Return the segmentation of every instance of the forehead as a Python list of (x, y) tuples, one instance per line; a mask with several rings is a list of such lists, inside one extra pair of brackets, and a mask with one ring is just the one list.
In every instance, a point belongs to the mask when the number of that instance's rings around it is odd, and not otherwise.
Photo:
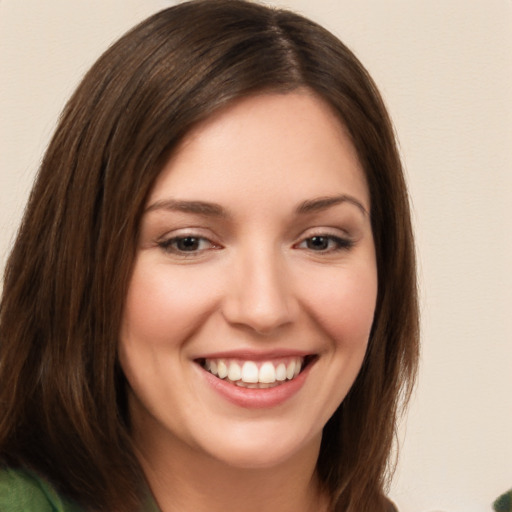
[(192, 129), (171, 156), (157, 180), (149, 201), (165, 200), (167, 196), (189, 199), (232, 201), (236, 198), (257, 202), (288, 199), (299, 203), (309, 196), (329, 196), (335, 194), (354, 194), (369, 211), (369, 195), (363, 170), (347, 129), (324, 101), (307, 90), (283, 94), (261, 94), (240, 100), (226, 107)]

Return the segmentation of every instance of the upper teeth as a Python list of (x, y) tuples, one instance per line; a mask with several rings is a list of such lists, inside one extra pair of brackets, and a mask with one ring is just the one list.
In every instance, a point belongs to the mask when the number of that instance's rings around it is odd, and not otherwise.
[(204, 366), (206, 370), (222, 379), (227, 379), (234, 382), (240, 381), (249, 384), (258, 384), (256, 383), (269, 384), (290, 380), (297, 376), (300, 372), (303, 364), (303, 358), (298, 357), (290, 359), (278, 361), (264, 361), (260, 362), (250, 361), (239, 362), (222, 359), (206, 359)]

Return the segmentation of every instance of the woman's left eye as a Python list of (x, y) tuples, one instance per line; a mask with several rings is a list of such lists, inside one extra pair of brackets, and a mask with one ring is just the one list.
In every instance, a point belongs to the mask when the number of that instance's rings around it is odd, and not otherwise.
[(185, 255), (188, 253), (195, 253), (210, 249), (216, 246), (206, 238), (197, 236), (181, 236), (179, 237), (173, 237), (158, 243), (158, 244), (165, 252)]
[(316, 236), (309, 237), (300, 242), (296, 247), (303, 249), (307, 249), (316, 252), (332, 252), (340, 250), (345, 250), (349, 249), (353, 246), (353, 242), (351, 240), (332, 235), (314, 235)]

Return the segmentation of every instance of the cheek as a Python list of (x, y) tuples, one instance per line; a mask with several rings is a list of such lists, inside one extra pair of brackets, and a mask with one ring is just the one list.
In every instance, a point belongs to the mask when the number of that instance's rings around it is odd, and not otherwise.
[(148, 266), (143, 261), (136, 264), (127, 295), (123, 323), (122, 339), (146, 340), (152, 344), (159, 343), (168, 343), (171, 337), (177, 341), (181, 339), (194, 329), (196, 322), (212, 305), (214, 298), (211, 293), (206, 295), (205, 290), (212, 289), (201, 273), (195, 273), (186, 268), (170, 269), (166, 265)]
[(323, 281), (317, 281), (315, 289), (310, 294), (309, 307), (314, 317), (320, 326), (329, 336), (335, 342), (346, 347), (366, 347), (373, 321), (377, 294), (377, 282), (376, 271), (370, 266), (355, 271), (347, 272), (341, 272), (337, 275), (332, 275)]

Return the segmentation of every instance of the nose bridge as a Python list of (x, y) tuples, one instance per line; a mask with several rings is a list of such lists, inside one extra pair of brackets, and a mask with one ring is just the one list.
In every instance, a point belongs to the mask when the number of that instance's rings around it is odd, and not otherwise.
[(269, 245), (250, 247), (238, 253), (230, 282), (230, 289), (225, 306), (225, 316), (231, 323), (244, 325), (259, 333), (269, 333), (293, 320), (294, 302), (291, 284), (287, 278), (287, 271), (284, 258), (280, 251)]

